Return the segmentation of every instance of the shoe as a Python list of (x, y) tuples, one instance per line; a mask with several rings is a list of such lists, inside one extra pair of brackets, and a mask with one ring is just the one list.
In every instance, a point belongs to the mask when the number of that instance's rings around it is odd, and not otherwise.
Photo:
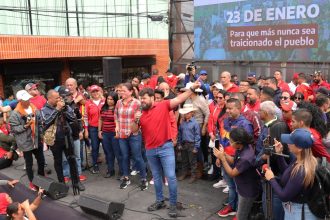
[(139, 172), (140, 174), (140, 171), (132, 170), (130, 174), (130, 175), (134, 176), (138, 174)]
[(220, 181), (214, 184), (213, 185), (214, 189), (215, 188), (227, 187), (227, 184), (225, 180), (220, 180)]
[(191, 177), (188, 182), (190, 184), (191, 184), (197, 181), (197, 178), (195, 177)]
[(148, 211), (154, 211), (162, 209), (166, 207), (166, 205), (164, 201), (157, 201), (148, 207)]
[(177, 206), (175, 205), (170, 205), (169, 209), (168, 214), (171, 218), (176, 218), (177, 216)]
[(165, 186), (168, 186), (168, 182), (166, 177), (163, 179), (165, 179), (164, 182)]
[(38, 187), (31, 182), (29, 184), (29, 189), (33, 191), (38, 191)]
[(109, 178), (115, 175), (115, 171), (114, 170), (112, 171), (109, 172), (109, 170), (104, 177), (105, 178)]
[(213, 165), (211, 165), (211, 166), (207, 173), (209, 174), (207, 175), (212, 175), (214, 170), (213, 169)]
[(228, 194), (229, 192), (229, 187), (227, 185), (227, 187), (223, 189), (223, 193), (224, 193)]
[(82, 181), (86, 181), (87, 179), (87, 177), (83, 175), (79, 175), (79, 180)]
[(143, 191), (147, 189), (148, 189), (148, 181), (145, 179), (144, 178), (141, 182), (140, 188), (142, 192)]
[(124, 178), (122, 181), (121, 185), (120, 183), (120, 188), (123, 189), (127, 188), (128, 184), (129, 186), (130, 184), (131, 183), (129, 179)]
[(152, 178), (149, 182), (150, 185), (154, 185), (154, 179)]
[(78, 182), (76, 186), (78, 187), (79, 191), (85, 191), (85, 186), (80, 182)]
[(92, 173), (94, 174), (98, 174), (99, 172), (99, 167), (96, 165), (94, 165), (92, 169)]
[(232, 209), (233, 208), (229, 205), (226, 206), (219, 211), (218, 210), (218, 214), (217, 212), (218, 216), (222, 217), (226, 217), (230, 215), (236, 215), (236, 211)]
[(223, 206), (227, 206), (229, 203), (229, 197), (228, 197), (223, 201), (222, 205), (223, 203)]
[(67, 183), (72, 180), (68, 177), (64, 177), (64, 182)]
[(183, 174), (177, 178), (179, 182), (180, 181), (183, 181), (187, 176), (187, 174), (185, 173)]

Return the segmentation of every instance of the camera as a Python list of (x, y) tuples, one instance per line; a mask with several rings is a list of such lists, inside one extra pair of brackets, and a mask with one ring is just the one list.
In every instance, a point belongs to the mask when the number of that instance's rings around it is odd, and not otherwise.
[(193, 62), (187, 65), (187, 71), (189, 71), (189, 72), (195, 69), (196, 69), (196, 67), (194, 63)]
[(33, 113), (23, 116), (22, 115), (22, 119), (26, 122), (24, 123), (27, 123), (33, 119), (35, 117)]

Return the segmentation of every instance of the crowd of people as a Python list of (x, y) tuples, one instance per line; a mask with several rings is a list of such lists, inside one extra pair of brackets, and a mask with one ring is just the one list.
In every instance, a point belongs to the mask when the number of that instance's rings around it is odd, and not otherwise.
[[(82, 191), (86, 189), (82, 183), (87, 177), (82, 174), (85, 161), (83, 151), (84, 147), (90, 149), (92, 160), (91, 174), (99, 175), (99, 147), (102, 145), (106, 160), (107, 172), (102, 175), (106, 178), (116, 177), (120, 181), (119, 188), (124, 189), (131, 185), (130, 176), (140, 174), (140, 188), (143, 192), (153, 183), (156, 193), (156, 201), (148, 207), (148, 211), (155, 211), (166, 207), (163, 191), (164, 185), (169, 187), (169, 217), (177, 217), (177, 181), (183, 181), (189, 176), (188, 184), (193, 184), (203, 177), (215, 182), (213, 187), (222, 189), (228, 196), (225, 201), (219, 201), (220, 210), (216, 213), (221, 217), (234, 216), (234, 219), (244, 220), (248, 218), (255, 201), (260, 199), (262, 203), (261, 212), (267, 213), (271, 211), (273, 219), (301, 219), (303, 214), (306, 219), (317, 219), (307, 205), (303, 205), (309, 194), (314, 181), (317, 159), (325, 158), (330, 163), (329, 147), (330, 111), (330, 86), (324, 79), (322, 72), (318, 71), (312, 74), (312, 82), (308, 82), (306, 73), (295, 73), (289, 85), (282, 78), (282, 71), (276, 70), (273, 76), (257, 78), (256, 73), (251, 72), (243, 79), (239, 81), (237, 76), (225, 70), (220, 75), (218, 81), (208, 83), (208, 74), (206, 70), (197, 71), (195, 65), (187, 65), (186, 72), (176, 76), (169, 68), (164, 77), (159, 74), (158, 70), (154, 69), (151, 76), (146, 72), (108, 90), (94, 84), (86, 88), (78, 86), (76, 79), (70, 78), (62, 85), (48, 91), (45, 97), (38, 92), (38, 85), (30, 83), (16, 93), (16, 100), (10, 100), (5, 105), (0, 107), (0, 168), (8, 167), (21, 154), (23, 155), (30, 189), (36, 191), (38, 187), (33, 184), (34, 174), (32, 168), (34, 154), (38, 167), (38, 175), (45, 176), (45, 166), (44, 149), (50, 149), (53, 155), (55, 171), (59, 182), (64, 183), (72, 182), (72, 186)], [(28, 212), (29, 204), (15, 204), (15, 210), (22, 208)], [(267, 203), (269, 194), (266, 185), (271, 186), (271, 206)], [(9, 206), (6, 213), (12, 213), (13, 207)], [(265, 169), (260, 168), (265, 164), (270, 166)], [(147, 176), (150, 169), (152, 177)]]

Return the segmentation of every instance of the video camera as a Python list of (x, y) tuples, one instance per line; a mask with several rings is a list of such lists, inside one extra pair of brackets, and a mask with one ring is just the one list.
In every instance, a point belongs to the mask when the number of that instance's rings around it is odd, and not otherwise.
[(29, 113), (31, 114), (28, 114), (24, 116), (22, 116), (22, 118), (24, 121), (26, 123), (32, 120), (35, 116), (33, 113)]
[(195, 71), (197, 67), (196, 66), (193, 61), (192, 63), (191, 61), (191, 63), (187, 65), (186, 69), (188, 70), (186, 71), (190, 71), (189, 72), (194, 70), (195, 68)]

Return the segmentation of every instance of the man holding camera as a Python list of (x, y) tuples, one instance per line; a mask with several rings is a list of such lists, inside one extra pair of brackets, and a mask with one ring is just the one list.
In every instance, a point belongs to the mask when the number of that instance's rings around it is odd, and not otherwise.
[(32, 183), (33, 177), (33, 169), (32, 171), (33, 161), (32, 155), (33, 153), (37, 161), (38, 167), (38, 174), (44, 176), (44, 163), (43, 150), (40, 136), (41, 134), (41, 129), (40, 116), (39, 112), (35, 106), (28, 101), (33, 97), (25, 90), (21, 90), (16, 93), (16, 97), (19, 102), (9, 118), (9, 122), (11, 127), (11, 131), (15, 137), (18, 148), (22, 151), (24, 156), (26, 167), (26, 172), (30, 182), (29, 187), (31, 190), (35, 191), (37, 190), (36, 186)]

